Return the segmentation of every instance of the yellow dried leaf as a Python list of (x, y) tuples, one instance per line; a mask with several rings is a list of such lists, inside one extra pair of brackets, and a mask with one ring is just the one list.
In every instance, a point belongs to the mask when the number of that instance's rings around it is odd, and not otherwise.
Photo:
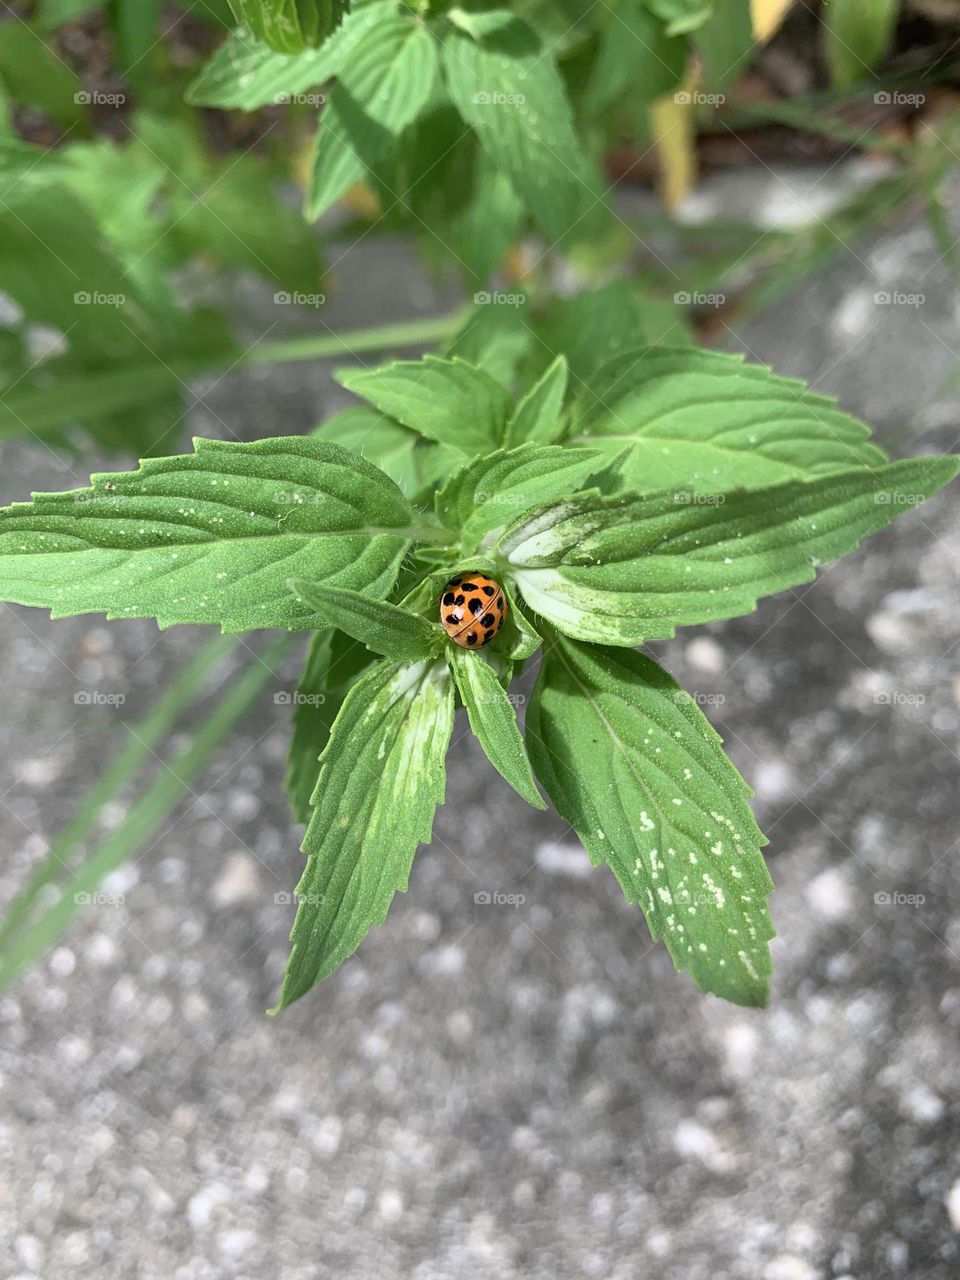
[(781, 23), (794, 0), (751, 0), (751, 11), (754, 36), (757, 41), (762, 43), (771, 38)]
[(696, 124), (693, 92), (696, 82), (694, 76), (688, 74), (676, 91), (665, 95), (650, 107), (651, 134), (659, 165), (661, 193), (668, 211), (675, 211), (692, 189), (696, 178)]

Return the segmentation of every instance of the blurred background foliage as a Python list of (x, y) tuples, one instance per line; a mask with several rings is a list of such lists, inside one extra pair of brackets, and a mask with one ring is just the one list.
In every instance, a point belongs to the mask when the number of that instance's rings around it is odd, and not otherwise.
[[(955, 163), (960, 6), (949, 0), (632, 0), (518, 0), (509, 13), (482, 5), (360, 3), (346, 21), (376, 23), (380, 42), (412, 32), (404, 82), (371, 72), (370, 83), (336, 56), (342, 4), (299, 4), (297, 22), (278, 25), (276, 0), (201, 0), (189, 6), (147, 0), (42, 0), (5, 6), (0, 26), (0, 256), (4, 262), (0, 316), (0, 438), (26, 434), (74, 448), (87, 439), (135, 457), (175, 449), (191, 376), (254, 361), (300, 359), (445, 338), (466, 353), (498, 359), (500, 376), (547, 362), (549, 349), (568, 348), (575, 375), (621, 333), (667, 343), (714, 336), (918, 201), (924, 204), (950, 269), (958, 261), (938, 191)], [(335, 337), (314, 304), (303, 317), (317, 338), (248, 346), (218, 299), (217, 280), (242, 270), (296, 300), (337, 288), (325, 246), (400, 229), (414, 237), (429, 267), (469, 296), (496, 288), (522, 292), (523, 306), (459, 312), (431, 326)], [(853, 153), (873, 161), (868, 179), (842, 207), (790, 227), (691, 217), (688, 200), (700, 176), (783, 162), (832, 164)], [(536, 130), (505, 130), (503, 114), (475, 108), (469, 94), (474, 37), (491, 30), (520, 70), (549, 146), (537, 147)], [(641, 215), (619, 192), (646, 187), (660, 191), (660, 208)], [(677, 297), (724, 296), (707, 307), (677, 305)]]

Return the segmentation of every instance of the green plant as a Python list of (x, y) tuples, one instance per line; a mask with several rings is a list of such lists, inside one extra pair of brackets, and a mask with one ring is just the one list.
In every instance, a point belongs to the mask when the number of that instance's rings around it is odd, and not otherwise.
[[(956, 458), (887, 459), (862, 425), (798, 383), (693, 345), (690, 295), (731, 293), (738, 316), (759, 308), (920, 196), (946, 263), (957, 264), (940, 190), (955, 165), (956, 119), (942, 113), (912, 139), (846, 119), (848, 108), (951, 79), (957, 68), (939, 56), (922, 70), (887, 62), (900, 6), (831, 0), (819, 32), (824, 87), (799, 101), (735, 96), (739, 79), (790, 5), (739, 0), (519, 0), (509, 6), (424, 0), (202, 0), (198, 16), (230, 31), (201, 68), (176, 49), (156, 3), (42, 0), (31, 23), (0, 22), (0, 80), (11, 110), (0, 135), (2, 287), (19, 311), (0, 333), (0, 438), (22, 434), (58, 448), (95, 445), (145, 457), (138, 472), (94, 475), (89, 489), (41, 495), (0, 512), (0, 597), (65, 616), (86, 612), (311, 635), (294, 720), (287, 786), (308, 854), (280, 1008), (332, 971), (385, 914), (443, 797), (444, 755), (457, 702), (495, 768), (529, 803), (543, 807), (538, 781), (597, 863), (606, 862), (676, 961), (703, 989), (747, 1005), (767, 999), (770, 883), (743, 783), (697, 705), (638, 646), (682, 627), (751, 611), (760, 597), (801, 582), (956, 475)], [(884, 151), (890, 168), (834, 212), (788, 232), (726, 221), (690, 228), (667, 213), (641, 216), (614, 207), (604, 167), (620, 144), (635, 149), (627, 174), (651, 151), (668, 204), (684, 196), (695, 170), (697, 133), (727, 96), (725, 128), (771, 123), (839, 145)], [(236, 643), (218, 637), (159, 701), (27, 883), (0, 927), (0, 980), (8, 980), (56, 938), (82, 896), (158, 827), (270, 674), (257, 663), (238, 678), (173, 771), (144, 788), (125, 828), (85, 855), (100, 805), (138, 778), (214, 665), (237, 657)], [(175, 457), (190, 379), (211, 371), (435, 345), (439, 355), (343, 371), (339, 380), (362, 401), (305, 434), (234, 445), (210, 439)], [(336, 206), (355, 237), (403, 228), (475, 301), (449, 314), (340, 334), (322, 322), (325, 234), (308, 225)], [(457, 571), (484, 572), (503, 585), (510, 605), (503, 631), (479, 653), (454, 645), (441, 627), (437, 599)], [(239, 268), (318, 323), (302, 336), (239, 340), (219, 288)], [(73, 19), (105, 24), (125, 91), (94, 95), (56, 50), (57, 32)], [(510, 684), (536, 654), (540, 671), (521, 735)], [(50, 145), (17, 134), (23, 110), (63, 130)], [(123, 127), (97, 137), (103, 107), (123, 109)], [(304, 221), (286, 199), (291, 180), (303, 186)], [(184, 293), (183, 272), (204, 288)]]
[[(561, 356), (516, 401), (481, 365), (433, 356), (340, 375), (370, 406), (346, 411), (310, 437), (286, 436), (245, 445), (199, 439), (190, 455), (144, 461), (137, 472), (96, 475), (87, 490), (42, 495), (0, 511), (0, 592), (10, 601), (49, 608), (55, 618), (97, 610), (112, 618), (153, 617), (161, 625), (213, 622), (229, 633), (269, 627), (313, 631), (301, 699), (342, 698), (328, 738), (316, 717), (299, 717), (291, 748), (290, 788), (297, 815), (308, 822), (291, 956), (278, 1009), (302, 995), (349, 956), (406, 883), (417, 845), (430, 838), (458, 696), (490, 761), (522, 797), (542, 807), (530, 767), (597, 864), (606, 862), (675, 960), (702, 988), (742, 1004), (764, 1004), (769, 974), (768, 878), (744, 784), (696, 703), (656, 664), (632, 648), (682, 627), (752, 611), (759, 597), (798, 584), (957, 475), (960, 458), (931, 456), (889, 463), (860, 424), (795, 384), (733, 358), (691, 349), (644, 348), (615, 355), (568, 400), (566, 362)], [(438, 597), (451, 574), (486, 573), (504, 587), (510, 604), (506, 627), (479, 653), (457, 647), (439, 624)], [(523, 662), (543, 649), (523, 741), (507, 689)], [(368, 459), (378, 455), (412, 495)]]

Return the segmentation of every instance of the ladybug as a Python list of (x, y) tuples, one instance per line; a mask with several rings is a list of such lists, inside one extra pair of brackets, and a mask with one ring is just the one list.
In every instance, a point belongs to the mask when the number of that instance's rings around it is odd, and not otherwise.
[(456, 645), (466, 648), (481, 647), (490, 643), (501, 628), (508, 611), (508, 606), (502, 589), (496, 581), (480, 573), (467, 573), (452, 577), (445, 586), (439, 603), (441, 624)]

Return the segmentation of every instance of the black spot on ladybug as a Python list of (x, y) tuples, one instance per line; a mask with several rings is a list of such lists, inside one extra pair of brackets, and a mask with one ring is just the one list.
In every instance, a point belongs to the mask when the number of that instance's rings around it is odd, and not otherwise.
[(495, 634), (493, 630), (489, 630), (485, 632), (484, 637), (482, 644), (485, 645), (489, 643), (493, 639)]
[(481, 620), (481, 625), (487, 628), (492, 627), (496, 621), (495, 616), (491, 613), (487, 613)]
[(456, 605), (461, 606), (465, 603), (465, 596), (462, 594), (458, 594), (454, 602)]
[(472, 631), (466, 635), (466, 641), (468, 645), (473, 646), (476, 642), (476, 634)]
[(452, 592), (447, 592), (443, 598), (443, 604), (448, 606), (454, 604), (455, 600), (454, 593)]
[(469, 606), (470, 611), (474, 616), (483, 611), (484, 606), (482, 601), (477, 598), (470, 599)]
[(452, 624), (458, 624), (461, 620), (461, 614), (451, 612), (446, 617), (446, 622)]
[(495, 588), (491, 585), (485, 584), (480, 588), (486, 596), (491, 596), (495, 594)]

